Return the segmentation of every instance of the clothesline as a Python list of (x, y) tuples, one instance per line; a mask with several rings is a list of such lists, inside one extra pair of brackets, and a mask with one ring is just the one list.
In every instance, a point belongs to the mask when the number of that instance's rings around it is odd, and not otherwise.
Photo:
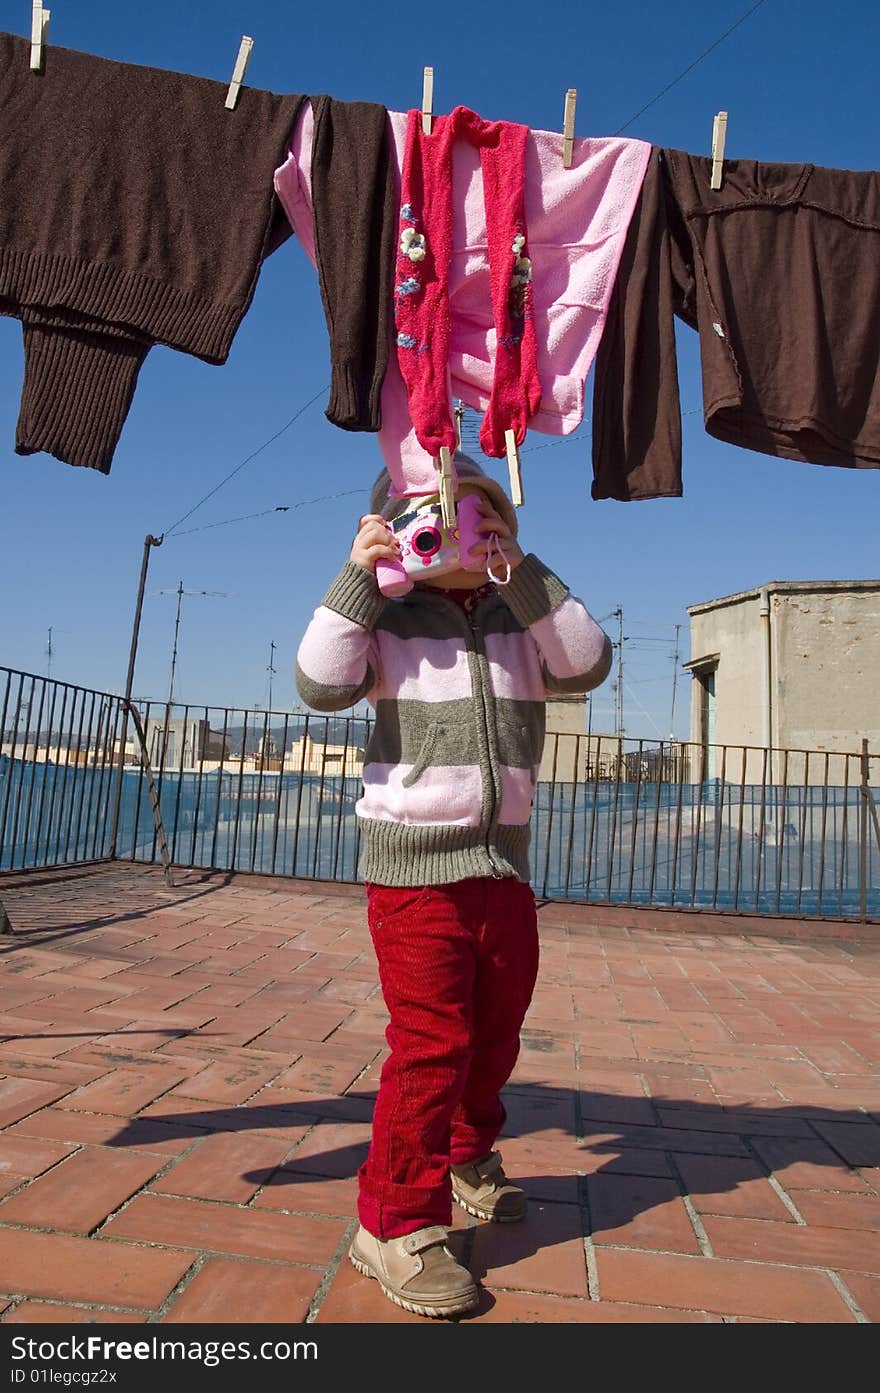
[[(293, 230), (316, 266), (330, 345), (329, 421), (344, 430), (376, 432), (397, 498), (440, 492), (447, 522), (455, 480), (452, 396), (482, 414), (481, 447), (510, 464), (512, 498), (522, 503), (520, 456), (572, 439), (585, 418), (584, 385), (594, 362), (591, 442), (594, 498), (643, 499), (681, 496), (681, 434), (674, 315), (700, 334), (706, 429), (720, 439), (761, 452), (823, 465), (880, 468), (880, 356), (869, 308), (880, 290), (880, 175), (746, 160), (720, 161), (620, 137), (571, 139), (459, 108), (424, 125), (420, 111), (392, 112), (377, 104), (240, 89), (231, 112), (217, 98), (218, 83), (51, 47), (38, 80), (27, 69), (27, 41), (0, 34), (0, 105), (14, 116), (0, 149), (0, 308), (22, 321), (26, 367), (15, 448), (108, 472), (146, 353), (158, 342), (220, 365), (252, 300), (262, 262)], [(323, 394), (319, 392), (166, 530), (169, 537)], [(692, 65), (761, 7), (759, 0)], [(535, 429), (561, 440), (524, 444)]]

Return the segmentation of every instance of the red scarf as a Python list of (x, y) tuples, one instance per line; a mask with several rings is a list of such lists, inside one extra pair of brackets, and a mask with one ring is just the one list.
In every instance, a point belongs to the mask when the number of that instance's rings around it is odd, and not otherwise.
[(395, 313), (398, 359), (407, 389), (411, 417), (420, 445), (435, 458), (443, 445), (455, 452), (457, 440), (449, 387), (448, 362), (451, 327), (448, 282), (453, 233), (452, 190), (452, 151), (455, 138), (464, 138), (479, 149), (483, 178), (493, 313), (497, 339), (493, 384), (489, 404), (479, 432), (483, 453), (496, 459), (506, 455), (505, 430), (512, 428), (520, 445), (542, 397), (538, 375), (524, 209), (524, 162), (528, 128), (511, 122), (487, 122), (466, 107), (457, 107), (450, 115), (434, 118), (432, 135), (423, 134), (420, 111), (409, 111), (401, 194), (400, 235), (395, 286)]

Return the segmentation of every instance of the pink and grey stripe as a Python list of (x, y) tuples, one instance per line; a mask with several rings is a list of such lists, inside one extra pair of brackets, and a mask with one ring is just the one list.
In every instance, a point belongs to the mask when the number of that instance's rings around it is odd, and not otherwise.
[(301, 698), (316, 711), (340, 711), (365, 698), (375, 710), (375, 728), (364, 756), (364, 793), (356, 807), (362, 830), (361, 876), (366, 880), (388, 885), (442, 884), (474, 876), (513, 875), (527, 882), (530, 816), (545, 734), (545, 699), (550, 694), (587, 692), (605, 679), (611, 664), (610, 642), (585, 607), (537, 557), (530, 553), (513, 571), (509, 585), (481, 601), (470, 616), (445, 595), (418, 587), (400, 600), (384, 600), (371, 573), (349, 562), (334, 581), (308, 627), (297, 654), (297, 685)]

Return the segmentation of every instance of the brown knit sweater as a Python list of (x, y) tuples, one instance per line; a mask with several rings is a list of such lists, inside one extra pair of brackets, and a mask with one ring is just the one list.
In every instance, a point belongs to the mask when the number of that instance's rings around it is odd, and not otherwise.
[(215, 364), (225, 362), (237, 327), (251, 301), (263, 258), (290, 234), (271, 181), (303, 98), (242, 87), (235, 110), (225, 109), (226, 84), (167, 71), (111, 61), (49, 45), (41, 77), (30, 72), (28, 41), (0, 32), (0, 190), (0, 313), (22, 319), (26, 371), (15, 445), (21, 455), (43, 450), (66, 462), (108, 472), (141, 365), (152, 343), (162, 343)]
[(379, 431), (381, 424), (380, 396), (388, 358), (397, 227), (396, 200), (386, 107), (367, 102), (341, 102), (323, 95), (311, 98), (315, 122), (311, 170), (315, 246), (318, 274), (330, 342), (332, 375), (330, 397), (325, 414), (333, 424), (351, 431)]

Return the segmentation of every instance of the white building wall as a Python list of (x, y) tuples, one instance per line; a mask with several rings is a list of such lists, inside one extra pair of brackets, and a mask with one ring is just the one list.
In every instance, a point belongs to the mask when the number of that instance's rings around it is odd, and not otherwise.
[[(859, 782), (858, 757), (863, 736), (876, 756), (872, 778), (880, 778), (880, 581), (873, 582), (781, 583), (765, 587), (767, 617), (762, 619), (762, 589), (754, 590), (691, 609), (691, 662), (718, 660), (715, 675), (715, 739), (718, 745), (771, 747), (773, 751), (812, 751), (808, 761), (803, 754), (773, 755), (767, 776), (775, 781), (841, 784)], [(691, 741), (706, 742), (700, 673), (693, 675), (691, 707)], [(761, 779), (761, 757), (748, 755), (746, 782)], [(741, 778), (739, 755), (728, 754), (727, 779)]]

